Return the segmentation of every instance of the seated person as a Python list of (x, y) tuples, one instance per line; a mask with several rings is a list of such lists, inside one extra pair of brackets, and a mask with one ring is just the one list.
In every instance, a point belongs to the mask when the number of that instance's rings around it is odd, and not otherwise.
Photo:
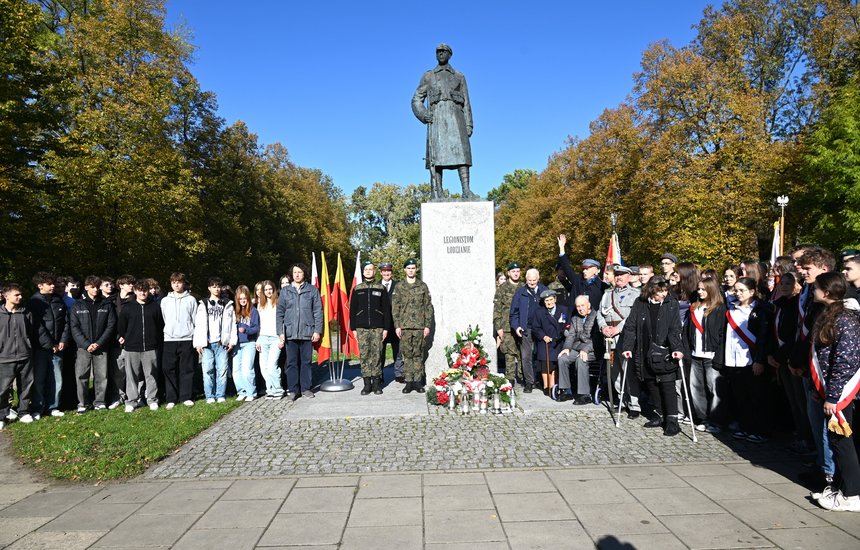
[[(576, 314), (572, 316), (570, 327), (558, 357), (559, 379), (559, 401), (573, 400), (574, 405), (583, 405), (591, 403), (589, 373), (589, 362), (596, 360), (594, 346), (593, 332), (595, 328), (596, 312), (591, 309), (591, 304), (587, 295), (580, 295), (575, 300)], [(575, 395), (571, 397), (570, 366), (575, 364), (577, 381), (577, 390)]]

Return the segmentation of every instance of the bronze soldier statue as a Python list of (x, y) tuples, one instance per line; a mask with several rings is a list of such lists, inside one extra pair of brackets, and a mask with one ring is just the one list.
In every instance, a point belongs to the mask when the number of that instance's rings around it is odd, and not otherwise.
[(412, 100), (412, 110), (416, 117), (427, 126), (426, 168), (430, 169), (432, 193), (433, 198), (442, 198), (442, 177), (444, 169), (457, 169), (460, 177), (463, 198), (478, 198), (471, 191), (469, 185), (469, 170), (472, 163), (470, 141), (473, 130), (472, 114), (465, 77), (447, 63), (452, 55), (452, 49), (444, 43), (436, 47), (437, 67), (424, 73)]

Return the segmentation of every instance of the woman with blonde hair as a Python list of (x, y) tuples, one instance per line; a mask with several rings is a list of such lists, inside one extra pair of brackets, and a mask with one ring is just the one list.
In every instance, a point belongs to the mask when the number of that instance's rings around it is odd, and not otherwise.
[(256, 348), (259, 353), (259, 361), (261, 373), (266, 383), (266, 399), (282, 399), (284, 392), (281, 382), (281, 370), (278, 363), (281, 352), (279, 345), (279, 338), (277, 333), (276, 318), (278, 299), (278, 293), (275, 288), (275, 283), (270, 280), (266, 280), (261, 283), (262, 289), (257, 309), (260, 319), (260, 330)]
[(260, 328), (260, 319), (257, 309), (252, 303), (250, 291), (246, 285), (240, 285), (235, 291), (235, 313), (238, 336), (237, 352), (233, 359), (233, 366), (232, 373), (237, 392), (237, 400), (253, 401), (256, 396), (256, 384), (254, 366), (254, 361), (256, 354), (256, 342)]

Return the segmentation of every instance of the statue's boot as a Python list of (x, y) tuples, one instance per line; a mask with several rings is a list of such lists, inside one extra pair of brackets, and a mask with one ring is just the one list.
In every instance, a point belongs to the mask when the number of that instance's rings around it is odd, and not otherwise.
[(458, 170), (462, 187), (462, 197), (466, 199), (478, 199), (479, 197), (475, 193), (471, 192), (470, 187), (470, 182), (469, 167), (460, 167)]

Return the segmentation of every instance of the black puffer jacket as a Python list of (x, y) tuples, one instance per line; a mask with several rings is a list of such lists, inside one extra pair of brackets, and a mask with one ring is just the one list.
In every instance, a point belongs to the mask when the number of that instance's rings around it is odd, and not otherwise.
[(27, 305), (37, 326), (38, 336), (38, 345), (45, 350), (50, 350), (60, 343), (68, 343), (71, 339), (67, 308), (62, 298), (56, 295), (45, 295), (37, 292), (30, 299)]
[(649, 349), (648, 345), (652, 341), (651, 334), (655, 335), (653, 339), (654, 343), (669, 348), (670, 352), (684, 352), (681, 337), (681, 327), (678, 300), (668, 294), (659, 307), (656, 323), (656, 327), (652, 330), (649, 309), (649, 301), (643, 296), (636, 300), (624, 325), (622, 341), (623, 348), (622, 352), (632, 351), (633, 360), (637, 374), (640, 380), (644, 378), (646, 358)]
[(71, 332), (75, 342), (79, 349), (86, 349), (91, 343), (97, 343), (100, 348), (104, 348), (111, 343), (116, 333), (116, 318), (115, 309), (112, 301), (103, 299), (99, 297), (95, 300), (85, 297), (75, 303), (70, 313)]

